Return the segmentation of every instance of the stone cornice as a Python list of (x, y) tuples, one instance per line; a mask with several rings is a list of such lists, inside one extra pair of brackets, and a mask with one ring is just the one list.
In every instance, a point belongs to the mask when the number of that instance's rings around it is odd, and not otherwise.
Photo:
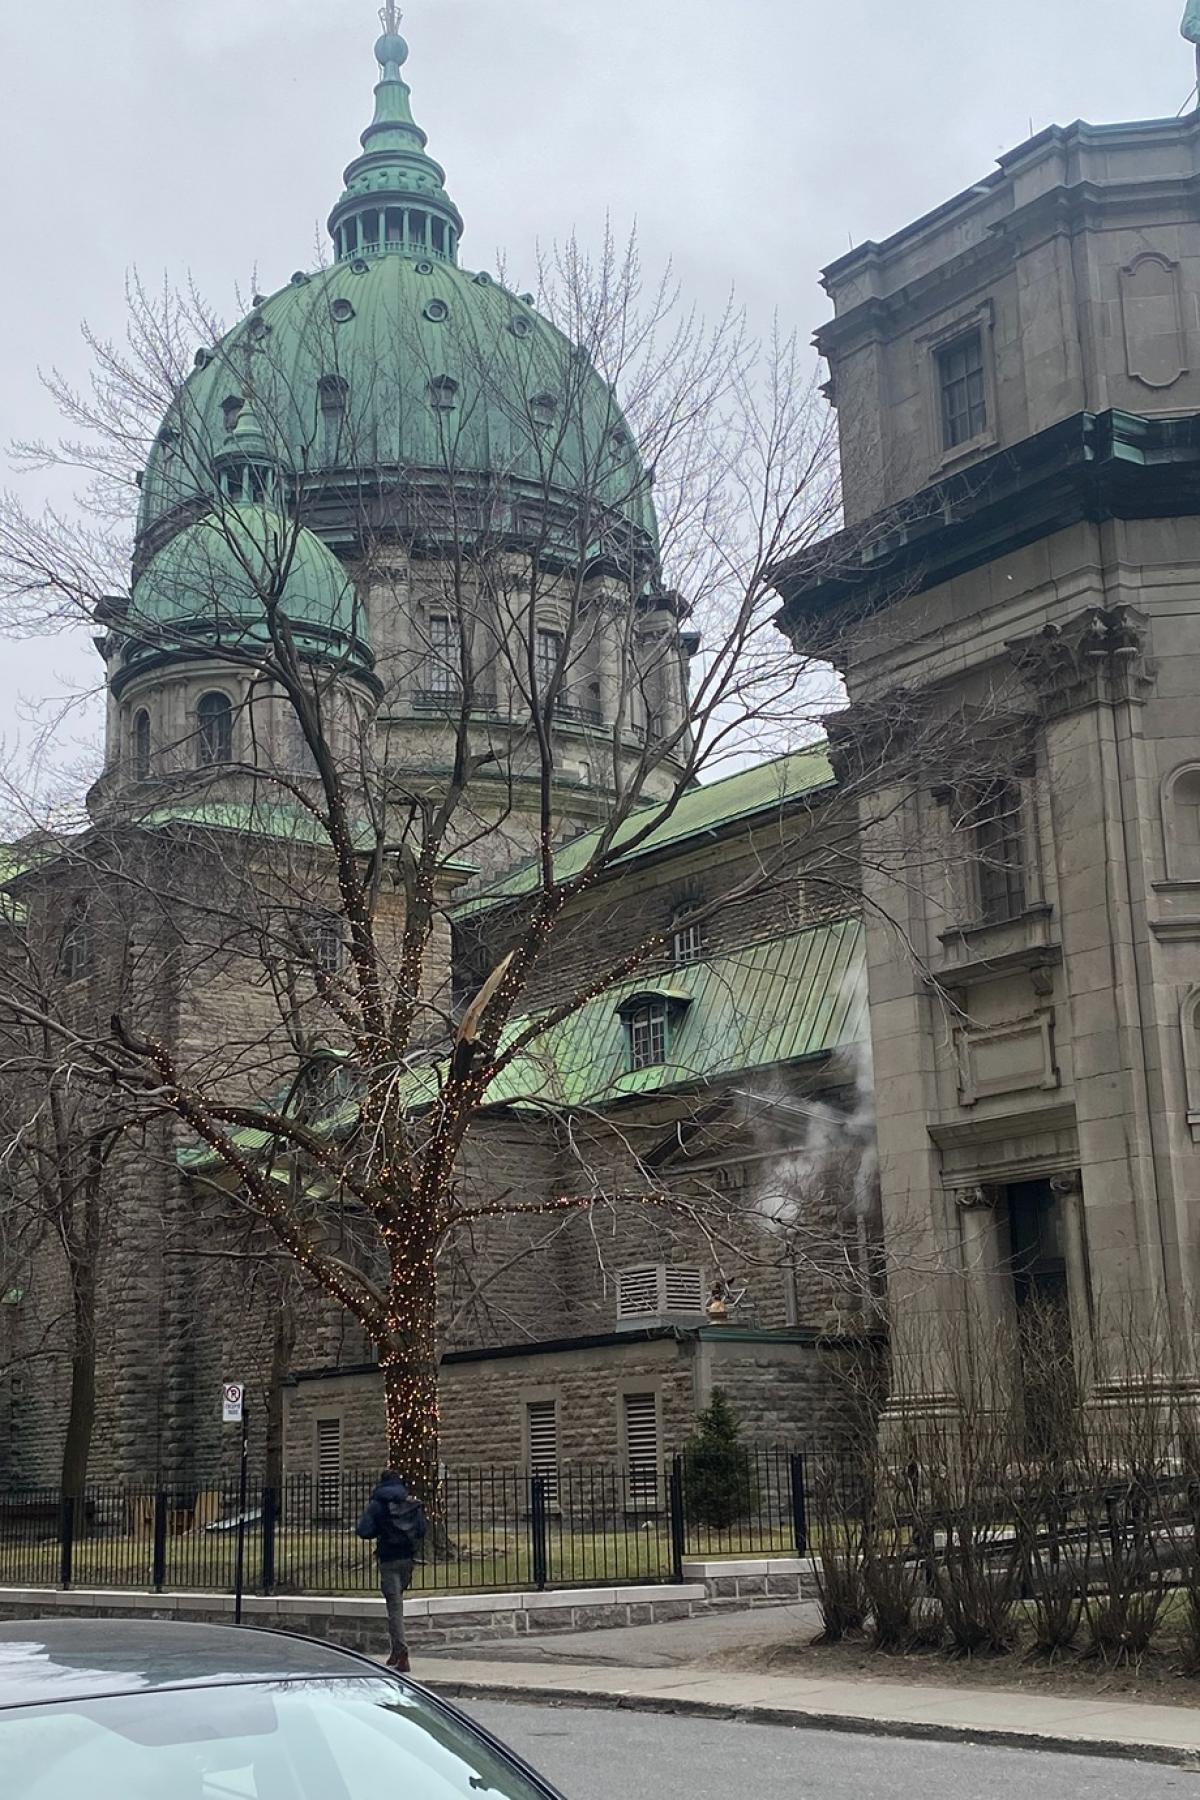
[(779, 622), (785, 633), (851, 606), (861, 614), (919, 594), (1080, 522), (1100, 523), (1115, 518), (1200, 516), (1200, 413), (1154, 418), (1111, 410), (1104, 414), (1080, 413), (937, 483), (827, 540), (774, 574), (774, 584), (785, 603)]

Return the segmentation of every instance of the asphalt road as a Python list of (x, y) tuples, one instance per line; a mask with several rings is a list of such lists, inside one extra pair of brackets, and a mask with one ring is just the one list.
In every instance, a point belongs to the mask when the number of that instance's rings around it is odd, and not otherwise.
[(470, 1702), (465, 1708), (521, 1753), (571, 1800), (910, 1800), (1099, 1800), (1200, 1800), (1200, 1775), (1157, 1765), (978, 1746), (951, 1745), (610, 1710), (535, 1706), (516, 1703)]

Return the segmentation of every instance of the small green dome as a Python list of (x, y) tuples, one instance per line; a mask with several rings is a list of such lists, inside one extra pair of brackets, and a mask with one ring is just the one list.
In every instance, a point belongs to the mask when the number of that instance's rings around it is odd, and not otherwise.
[(264, 506), (229, 506), (183, 528), (157, 553), (135, 583), (128, 619), (131, 633), (126, 665), (199, 641), (216, 645), (252, 647), (267, 641), (267, 609), (279, 589), (278, 607), (289, 623), (298, 650), (312, 659), (346, 661), (368, 672), (373, 664), (366, 621), (353, 585), (335, 556), (314, 534)]

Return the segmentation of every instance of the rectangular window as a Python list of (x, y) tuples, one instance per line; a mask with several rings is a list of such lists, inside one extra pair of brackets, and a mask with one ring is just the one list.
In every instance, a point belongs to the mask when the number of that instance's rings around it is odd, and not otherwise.
[(701, 960), (705, 946), (705, 928), (701, 922), (691, 922), (685, 916), (676, 918), (673, 936), (673, 960), (676, 966), (685, 966)]
[(306, 934), (313, 963), (318, 970), (327, 975), (337, 975), (342, 968), (344, 953), (344, 939), (341, 921), (338, 917), (331, 915), (311, 918), (307, 923)]
[(317, 1509), (319, 1514), (325, 1517), (337, 1515), (340, 1511), (342, 1464), (342, 1419), (338, 1417), (317, 1420), (315, 1426), (315, 1464)]
[(667, 1051), (667, 1009), (665, 1003), (651, 1003), (636, 1009), (629, 1018), (631, 1067), (635, 1071), (665, 1064)]
[(1000, 923), (1016, 918), (1026, 909), (1021, 789), (1016, 782), (996, 780), (976, 790), (973, 803), (974, 832), (980, 919), (985, 923)]
[(629, 1503), (634, 1510), (654, 1509), (658, 1504), (660, 1451), (657, 1395), (650, 1393), (628, 1393), (623, 1396), (623, 1427)]
[(448, 615), (432, 615), (429, 621), (429, 641), (430, 649), (427, 684), (429, 691), (435, 695), (450, 696), (458, 693), (461, 683), (461, 643), (455, 620)]
[(988, 427), (982, 332), (977, 330), (958, 339), (936, 354), (941, 403), (943, 447), (949, 451), (982, 435)]
[(543, 1479), (547, 1501), (554, 1502), (558, 1500), (558, 1474), (560, 1458), (558, 1404), (555, 1399), (528, 1402), (526, 1410), (529, 1473), (531, 1477)]
[(557, 631), (545, 629), (537, 629), (535, 644), (535, 666), (538, 695), (544, 695), (557, 676), (561, 666), (564, 649), (563, 635)]

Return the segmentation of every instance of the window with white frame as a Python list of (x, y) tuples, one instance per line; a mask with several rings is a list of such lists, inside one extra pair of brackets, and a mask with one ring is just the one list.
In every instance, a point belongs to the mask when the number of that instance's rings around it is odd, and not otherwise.
[(703, 1317), (705, 1312), (705, 1289), (703, 1273), (699, 1268), (659, 1264), (638, 1266), (619, 1272), (617, 1278), (617, 1318), (619, 1323), (663, 1316), (668, 1314)]
[(983, 435), (988, 425), (983, 332), (978, 328), (957, 338), (935, 353), (940, 403), (943, 450), (950, 451)]
[(553, 1502), (558, 1500), (558, 1475), (560, 1459), (558, 1401), (554, 1398), (529, 1401), (526, 1405), (526, 1426), (528, 1450), (528, 1465), (531, 1478), (543, 1480), (546, 1499)]
[(335, 975), (339, 973), (343, 965), (345, 945), (342, 921), (335, 915), (315, 915), (307, 921), (305, 933), (313, 964), (322, 974)]
[(658, 1502), (661, 1453), (658, 1398), (655, 1392), (628, 1392), (623, 1397), (623, 1443), (630, 1505), (637, 1510), (655, 1508)]
[(694, 917), (695, 908), (680, 908), (674, 915), (672, 937), (672, 959), (676, 966), (685, 966), (700, 961), (705, 953), (706, 930), (704, 922)]
[(628, 1021), (630, 1057), (630, 1067), (634, 1072), (665, 1064), (667, 1059), (668, 1037), (668, 1006), (665, 1000), (650, 999), (644, 1002), (630, 1013)]

